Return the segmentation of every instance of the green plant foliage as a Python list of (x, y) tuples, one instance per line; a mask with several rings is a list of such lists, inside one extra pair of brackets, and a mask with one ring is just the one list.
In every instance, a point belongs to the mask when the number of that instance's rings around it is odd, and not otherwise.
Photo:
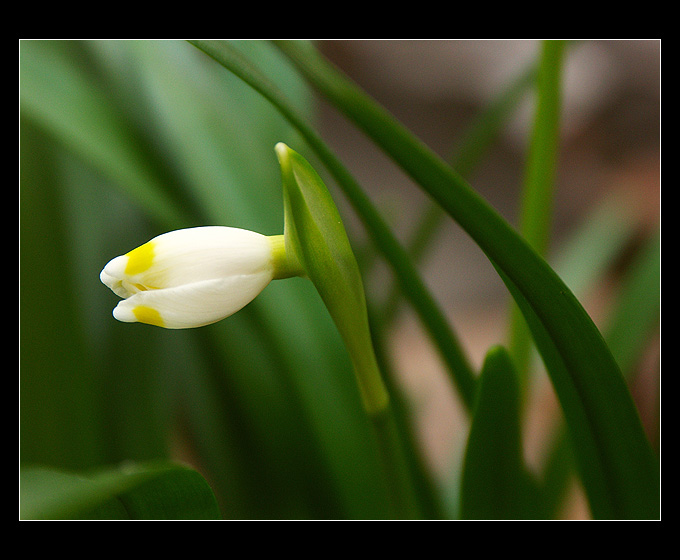
[(286, 95), (234, 47), (224, 41), (193, 41), (196, 46), (243, 80), (268, 99), (300, 133), (329, 170), (349, 200), (369, 232), (374, 242), (393, 269), (402, 289), (414, 307), (449, 368), (454, 382), (458, 387), (464, 403), (469, 406), (473, 398), (475, 379), (466, 356), (455, 334), (411, 260), (407, 251), (401, 245), (383, 218), (351, 174), (321, 139), (304, 117), (288, 99)]
[[(561, 109), (561, 85), (562, 61), (564, 54), (564, 43), (560, 41), (548, 41), (543, 44), (537, 75), (537, 99), (534, 123), (528, 152), (520, 212), (519, 231), (526, 242), (541, 256), (546, 257), (550, 243), (553, 210), (554, 180), (557, 164), (560, 115)], [(517, 307), (513, 306), (510, 316), (509, 350), (520, 374), (522, 386), (526, 387), (526, 377), (528, 373), (528, 364), (532, 349), (531, 338), (523, 318)]]
[(355, 85), (309, 47), (293, 42), (278, 43), (314, 86), (351, 119), (388, 154), (463, 227), (493, 263), (522, 312), (545, 362), (566, 418), (594, 516), (601, 518), (656, 518), (659, 514), (659, 475), (658, 466), (619, 368), (596, 327), (579, 302), (555, 272), (507, 222), (471, 188), (463, 178)]
[(22, 469), (20, 482), (21, 494), (21, 518), (37, 520), (80, 519), (122, 519), (143, 520), (220, 519), (221, 515), (212, 489), (201, 475), (194, 470), (184, 466), (168, 463), (128, 464), (118, 468), (100, 469), (93, 472), (81, 473), (67, 472), (45, 467), (33, 467)]
[[(660, 305), (660, 231), (644, 238), (619, 205), (607, 204), (586, 219), (553, 267), (546, 261), (554, 167), (558, 154), (560, 70), (570, 51), (549, 40), (530, 71), (524, 70), (485, 112), (457, 152), (457, 172), (323, 58), (307, 41), (20, 41), (20, 519), (428, 519), (544, 519), (559, 516), (565, 486), (575, 475), (583, 486), (593, 518), (655, 519), (659, 517), (659, 466), (626, 383), (658, 328)], [(166, 231), (201, 225), (237, 226), (270, 236), (284, 233), (286, 249), (300, 261), (308, 277), (276, 280), (240, 312), (216, 324), (181, 332), (118, 322), (110, 315), (117, 298), (99, 282), (99, 273), (108, 260)], [(522, 420), (531, 360), (516, 360), (512, 345), (491, 347), (479, 376), (418, 268), (418, 259), (428, 248), (443, 217), (454, 219), (489, 258), (515, 301), (558, 397), (565, 421), (551, 434), (552, 453), (540, 472), (529, 472), (523, 457)], [(415, 310), (471, 420), (466, 449), (448, 480), (435, 479), (425, 458), (411, 412), (412, 399), (391, 371), (386, 339), (394, 308), (379, 307), (363, 290), (363, 265), (334, 193), (337, 186), (361, 221), (374, 255), (388, 263), (395, 279), (390, 305), (404, 301)], [(315, 92), (340, 111), (394, 160), (433, 201), (407, 250), (360, 185), (315, 130)], [(538, 100), (527, 170), (522, 233), (518, 233), (469, 186), (467, 180), (529, 85), (535, 87)], [(628, 262), (601, 335), (578, 299), (616, 265), (623, 250), (640, 241), (639, 249)]]
[[(272, 108), (249, 89), (186, 43), (170, 41), (38, 42), (22, 41), (22, 157), (21, 424), (21, 461), (78, 469), (126, 460), (167, 459), (176, 433), (184, 450), (213, 484), (226, 518), (381, 518), (387, 508), (379, 460), (343, 344), (313, 286), (302, 280), (274, 284), (241, 313), (214, 326), (187, 333), (165, 333), (118, 323), (109, 315), (116, 299), (99, 284), (98, 272), (109, 258), (172, 228), (211, 224), (237, 226), (271, 234), (282, 232), (283, 212), (280, 172), (273, 149), (276, 142), (297, 137)], [(281, 62), (281, 55), (264, 43), (241, 45), (250, 55), (270, 66), (280, 86), (305, 107), (305, 90)], [(65, 83), (89, 101), (79, 115)]]

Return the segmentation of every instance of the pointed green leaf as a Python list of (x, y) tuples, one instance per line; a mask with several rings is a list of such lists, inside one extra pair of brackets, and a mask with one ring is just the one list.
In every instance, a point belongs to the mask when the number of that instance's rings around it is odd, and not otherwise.
[(461, 485), (461, 517), (468, 519), (533, 519), (543, 517), (544, 512), (541, 508), (536, 485), (524, 467), (520, 421), (520, 397), (518, 376), (506, 350), (500, 346), (489, 349), (483, 366), (464, 461)]

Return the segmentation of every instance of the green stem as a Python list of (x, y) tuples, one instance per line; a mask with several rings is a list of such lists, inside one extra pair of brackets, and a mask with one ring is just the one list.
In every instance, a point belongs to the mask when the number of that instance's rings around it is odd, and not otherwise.
[(299, 276), (305, 276), (305, 271), (294, 252), (290, 251), (286, 252), (284, 235), (275, 235), (267, 237), (272, 248), (272, 253), (274, 269), (274, 279), (284, 279)]
[[(558, 149), (560, 101), (560, 78), (564, 48), (563, 41), (547, 41), (543, 43), (537, 79), (537, 99), (534, 126), (529, 151), (523, 192), (519, 231), (530, 246), (541, 256), (545, 256), (549, 245), (553, 200), (553, 187)], [(510, 312), (509, 329), (509, 352), (512, 357), (519, 376), (522, 393), (526, 392), (527, 379), (532, 346), (531, 335), (521, 312), (516, 305), (512, 305)]]

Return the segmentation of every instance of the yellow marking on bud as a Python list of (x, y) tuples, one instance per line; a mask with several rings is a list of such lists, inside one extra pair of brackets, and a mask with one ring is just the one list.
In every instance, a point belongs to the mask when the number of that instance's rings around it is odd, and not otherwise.
[(147, 306), (140, 305), (134, 307), (132, 311), (138, 321), (142, 323), (149, 324), (156, 326), (163, 327), (164, 323), (160, 314), (157, 310)]
[(153, 262), (154, 254), (155, 254), (153, 240), (138, 247), (127, 253), (128, 261), (125, 270), (125, 274), (131, 275), (135, 275), (143, 272), (150, 268)]

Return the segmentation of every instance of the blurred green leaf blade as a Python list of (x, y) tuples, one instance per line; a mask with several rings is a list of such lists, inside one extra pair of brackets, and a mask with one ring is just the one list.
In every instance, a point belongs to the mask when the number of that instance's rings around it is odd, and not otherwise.
[(82, 473), (68, 472), (45, 467), (22, 467), (20, 480), (21, 498), (21, 518), (37, 520), (108, 518), (99, 516), (105, 514), (114, 514), (115, 518), (142, 519), (220, 519), (220, 514), (214, 494), (205, 479), (196, 471), (183, 465), (161, 462), (136, 464)]
[(644, 346), (648, 342), (651, 329), (660, 322), (661, 254), (661, 244), (660, 233), (657, 229), (645, 240), (634, 261), (624, 275), (620, 294), (603, 330), (613, 354), (627, 375), (634, 368)]
[(52, 152), (40, 132), (22, 118), (20, 148), (21, 162), (20, 222), (21, 226), (20, 249), (20, 443), (21, 460), (31, 462), (47, 462), (65, 467), (82, 468), (92, 466), (102, 459), (101, 427), (94, 401), (98, 386), (92, 376), (92, 361), (85, 340), (85, 325), (82, 319), (82, 302), (74, 291), (62, 289), (77, 282), (67, 244), (69, 226), (65, 218), (64, 205)]
[(148, 152), (126, 115), (119, 109), (101, 84), (96, 81), (67, 49), (72, 47), (71, 42), (26, 40), (20, 43), (21, 111), (65, 145), (116, 182), (157, 220), (177, 226), (183, 222), (184, 214), (179, 202), (170, 197), (154, 164), (147, 158)]

